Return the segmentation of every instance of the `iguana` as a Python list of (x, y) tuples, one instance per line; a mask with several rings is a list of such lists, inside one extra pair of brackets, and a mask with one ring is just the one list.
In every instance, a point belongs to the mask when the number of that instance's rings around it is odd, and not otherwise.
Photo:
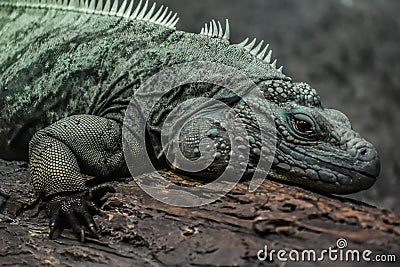
[[(7, 160), (29, 160), (32, 184), (46, 203), (50, 222), (50, 238), (56, 238), (63, 228), (70, 227), (83, 241), (85, 233), (97, 237), (96, 227), (92, 217), (94, 208), (89, 199), (89, 191), (82, 174), (105, 178), (130, 175), (123, 154), (122, 131), (125, 113), (132, 96), (147, 79), (166, 67), (194, 61), (220, 63), (239, 70), (255, 83), (264, 97), (262, 101), (270, 107), (267, 116), (272, 117), (276, 128), (276, 152), (269, 175), (274, 178), (288, 181), (320, 191), (341, 194), (365, 190), (373, 185), (381, 169), (376, 149), (353, 130), (347, 117), (339, 111), (324, 108), (316, 91), (306, 83), (294, 82), (278, 68), (267, 45), (247, 39), (238, 44), (231, 44), (228, 20), (225, 31), (216, 20), (204, 26), (199, 35), (175, 30), (179, 18), (165, 7), (156, 8), (155, 4), (150, 7), (148, 2), (97, 0), (24, 0), (10, 1), (0, 0), (0, 157)], [(185, 100), (202, 96), (220, 100), (233, 108), (246, 127), (253, 161), (260, 160), (259, 124), (253, 120), (252, 113), (240, 98), (225, 92), (223, 88), (207, 83), (194, 83), (176, 89), (155, 108), (147, 122), (150, 136), (145, 148), (137, 146), (138, 150), (150, 150), (161, 167), (174, 167), (172, 162), (163, 163), (159, 154), (160, 128), (172, 107)], [(183, 129), (180, 136), (182, 153), (191, 160), (198, 159), (200, 140), (214, 135), (217, 149), (215, 164), (203, 172), (198, 172), (195, 176), (209, 180), (217, 177), (234, 148), (226, 144), (225, 130), (216, 122), (201, 120)], [(254, 172), (250, 161), (247, 165), (246, 174)]]

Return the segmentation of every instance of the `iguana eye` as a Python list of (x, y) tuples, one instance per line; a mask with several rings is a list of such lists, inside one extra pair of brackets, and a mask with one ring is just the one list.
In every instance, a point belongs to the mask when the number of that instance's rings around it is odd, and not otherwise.
[(313, 131), (313, 126), (309, 122), (302, 120), (296, 119), (295, 122), (296, 127), (298, 131), (306, 134), (308, 133), (312, 133)]
[(293, 114), (292, 123), (292, 127), (297, 134), (304, 137), (308, 137), (311, 138), (316, 136), (317, 134), (316, 126), (314, 121), (308, 116), (304, 114), (298, 113), (300, 114)]

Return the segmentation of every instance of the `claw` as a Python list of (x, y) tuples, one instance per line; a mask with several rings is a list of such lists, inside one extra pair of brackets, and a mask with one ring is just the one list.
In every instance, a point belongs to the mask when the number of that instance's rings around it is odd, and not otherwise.
[(86, 212), (85, 211), (80, 214), (80, 215), (85, 224), (88, 231), (89, 236), (99, 239), (100, 237), (100, 236), (97, 231), (97, 227), (94, 221), (92, 216)]
[[(49, 225), (50, 229), (49, 236), (50, 239), (55, 239), (59, 237), (62, 231), (61, 227), (60, 226), (60, 213), (58, 209), (56, 212), (52, 213), (50, 211), (51, 216)], [(55, 208), (56, 210), (57, 208), (57, 207)], [(54, 209), (54, 207), (52, 208)]]
[(56, 239), (60, 236), (61, 232), (58, 228), (56, 223), (54, 222), (50, 224), (50, 229), (49, 238), (52, 239)]
[(85, 233), (83, 229), (80, 229), (79, 234), (78, 232), (79, 238), (80, 243), (84, 243), (85, 241)]
[(93, 219), (92, 215), (99, 210), (93, 202), (88, 200), (88, 193), (86, 192), (62, 196), (56, 196), (46, 203), (46, 209), (47, 213), (50, 218), (50, 228), (49, 239), (57, 239), (65, 228), (71, 228), (72, 230), (78, 237), (80, 242), (85, 242), (85, 235), (98, 239), (101, 238), (97, 231), (97, 227)]
[(84, 242), (84, 237), (85, 237), (84, 233), (84, 229), (82, 227), (80, 222), (78, 218), (74, 213), (71, 213), (66, 215), (66, 218), (74, 233), (77, 234), (80, 239), (80, 242)]
[(89, 230), (88, 228), (89, 232), (89, 236), (94, 238), (96, 239), (100, 239), (100, 236), (97, 231), (97, 226), (94, 224), (89, 224), (88, 226)]

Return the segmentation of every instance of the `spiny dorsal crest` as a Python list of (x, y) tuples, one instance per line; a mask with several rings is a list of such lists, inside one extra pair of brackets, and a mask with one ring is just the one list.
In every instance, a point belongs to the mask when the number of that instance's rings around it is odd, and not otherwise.
[[(262, 49), (264, 42), (262, 39), (256, 46), (257, 39), (255, 37), (249, 44), (249, 38), (246, 38), (244, 41), (236, 45), (239, 47), (246, 50), (259, 59), (264, 62), (271, 65), (272, 67), (277, 68), (277, 59), (275, 59), (271, 64), (272, 58), (272, 50), (268, 50), (269, 46), (269, 44), (265, 45), (264, 49)], [(277, 70), (282, 73), (283, 69), (283, 65)]]
[[(236, 45), (239, 47), (246, 50), (256, 57), (260, 60), (266, 63), (271, 65), (272, 67), (277, 68), (277, 62), (276, 58), (271, 64), (272, 58), (272, 50), (268, 50), (270, 44), (268, 44), (263, 48), (264, 41), (259, 42), (256, 47), (256, 39), (249, 43), (249, 38), (244, 39), (246, 40)], [(201, 30), (200, 34), (214, 38), (218, 38), (230, 41), (230, 28), (229, 21), (227, 18), (226, 23), (226, 28), (223, 32), (223, 27), (219, 21), (212, 20), (209, 24), (207, 22)], [(282, 73), (283, 69), (283, 65), (277, 70)]]
[(164, 7), (163, 4), (156, 12), (156, 2), (149, 9), (149, 1), (147, 0), (143, 3), (143, 0), (139, 0), (138, 4), (135, 8), (135, 0), (124, 0), (118, 5), (119, 0), (38, 0), (0, 0), (0, 6), (15, 6), (20, 7), (43, 8), (53, 9), (68, 10), (79, 12), (109, 16), (123, 17), (128, 19), (146, 21), (173, 29), (174, 29), (179, 19), (178, 14), (168, 10), (168, 7)]
[[(0, 6), (8, 6), (52, 9), (67, 10), (92, 14), (121, 17), (134, 20), (146, 21), (152, 23), (174, 29), (179, 20), (178, 14), (168, 10), (168, 7), (161, 6), (156, 12), (156, 2), (149, 9), (149, 0), (140, 0), (135, 8), (135, 0), (122, 0), (119, 6), (118, 0), (0, 0)], [(256, 57), (260, 60), (276, 68), (277, 60), (274, 60), (271, 64), (272, 54), (272, 50), (268, 50), (269, 44), (262, 49), (264, 41), (262, 41), (256, 46), (256, 39), (249, 43), (249, 39), (247, 38), (237, 46), (246, 50)], [(229, 20), (226, 20), (226, 27), (224, 32), (220, 21), (213, 20), (203, 27), (200, 34), (229, 41), (230, 37), (230, 29)], [(280, 72), (284, 71), (282, 65), (278, 70)]]
[(230, 20), (226, 19), (226, 28), (224, 33), (223, 28), (220, 22), (221, 21), (217, 21), (213, 20), (208, 24), (210, 25), (206, 24), (205, 25), (201, 30), (200, 34), (205, 35), (211, 37), (216, 37), (221, 38), (228, 41), (230, 40), (230, 28), (229, 21)]

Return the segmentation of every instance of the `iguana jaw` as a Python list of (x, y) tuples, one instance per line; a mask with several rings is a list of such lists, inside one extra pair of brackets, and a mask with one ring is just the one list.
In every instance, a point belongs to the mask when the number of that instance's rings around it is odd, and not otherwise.
[(298, 176), (298, 174), (294, 172), (288, 172), (278, 169), (271, 169), (268, 174), (269, 177), (275, 180), (288, 182), (317, 192), (335, 194), (341, 195), (344, 194), (350, 194), (365, 190), (369, 188), (376, 182), (376, 178), (367, 176), (359, 176), (354, 182), (351, 186), (347, 185), (343, 185), (337, 182), (335, 183), (327, 183), (321, 180), (311, 180), (306, 177), (302, 176)]
[[(311, 157), (296, 151), (295, 154), (304, 156), (304, 161), (297, 163), (292, 161), (292, 165), (276, 160), (269, 174), (270, 177), (280, 180), (291, 182), (318, 191), (336, 194), (349, 194), (368, 189), (377, 181), (376, 177), (379, 173), (379, 159), (374, 160), (371, 164), (375, 164), (373, 171), (369, 173), (349, 167), (348, 168), (336, 165), (323, 160)], [(277, 157), (282, 159), (281, 154), (282, 145), (277, 151)], [(287, 152), (289, 148), (284, 148), (285, 152)]]

